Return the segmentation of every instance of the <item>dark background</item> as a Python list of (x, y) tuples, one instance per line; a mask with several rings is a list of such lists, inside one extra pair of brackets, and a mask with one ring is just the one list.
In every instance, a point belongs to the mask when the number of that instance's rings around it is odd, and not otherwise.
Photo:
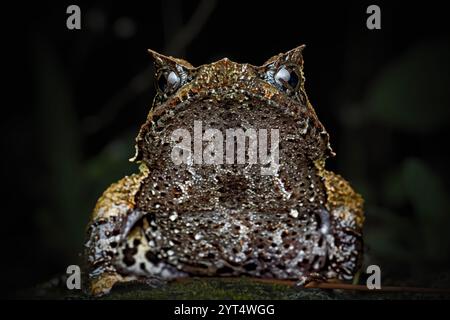
[[(4, 8), (3, 16), (9, 23), (6, 38), (10, 44), (3, 49), (10, 57), (5, 61), (12, 70), (6, 89), (14, 98), (4, 102), (2, 116), (3, 176), (2, 236), (2, 295), (8, 295), (33, 286), (63, 272), (68, 264), (78, 264), (84, 238), (84, 229), (96, 200), (109, 184), (138, 169), (126, 160), (134, 154), (134, 139), (149, 110), (154, 93), (152, 67), (146, 49), (151, 48), (165, 54), (185, 58), (195, 66), (225, 57), (240, 62), (260, 64), (273, 55), (306, 43), (304, 54), (307, 91), (319, 117), (331, 136), (331, 143), (338, 157), (328, 160), (327, 167), (343, 175), (366, 199), (366, 264), (378, 264), (382, 269), (382, 284), (403, 284), (419, 286), (449, 286), (450, 255), (449, 170), (447, 131), (450, 123), (449, 13), (441, 2), (407, 2), (385, 3), (377, 1), (360, 3), (303, 1), (282, 2), (206, 1), (196, 2), (171, 0), (116, 3), (105, 1), (40, 3)], [(366, 29), (366, 9), (369, 4), (379, 4), (382, 12), (382, 30)], [(82, 30), (66, 29), (66, 7), (74, 3), (81, 7)]]

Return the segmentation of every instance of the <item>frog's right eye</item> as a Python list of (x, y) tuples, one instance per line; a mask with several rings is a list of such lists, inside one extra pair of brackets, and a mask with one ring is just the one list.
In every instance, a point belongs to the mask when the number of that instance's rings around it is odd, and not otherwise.
[(176, 71), (170, 69), (166, 69), (159, 72), (158, 72), (156, 80), (156, 87), (159, 92), (160, 93), (164, 95), (169, 95), (173, 93), (180, 87), (181, 83), (181, 79), (179, 75)]
[(276, 84), (285, 91), (290, 91), (294, 92), (298, 89), (300, 82), (301, 74), (297, 66), (286, 66), (282, 65), (275, 73), (274, 78)]

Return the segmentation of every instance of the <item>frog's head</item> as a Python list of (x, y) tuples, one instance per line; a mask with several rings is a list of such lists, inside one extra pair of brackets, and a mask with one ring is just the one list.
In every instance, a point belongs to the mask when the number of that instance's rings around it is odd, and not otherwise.
[(155, 64), (155, 84), (157, 91), (151, 110), (136, 140), (136, 154), (133, 160), (142, 161), (152, 166), (163, 163), (171, 153), (171, 132), (182, 127), (193, 133), (194, 121), (201, 121), (203, 130), (212, 128), (224, 131), (235, 128), (250, 129), (279, 129), (281, 142), (280, 147), (285, 151), (280, 153), (280, 160), (284, 156), (286, 161), (310, 160), (314, 161), (324, 159), (333, 154), (330, 146), (328, 133), (318, 119), (314, 110), (307, 97), (304, 87), (303, 59), (302, 55), (303, 45), (287, 52), (272, 57), (261, 66), (237, 63), (225, 58), (210, 64), (194, 67), (187, 61), (163, 55), (149, 50)]

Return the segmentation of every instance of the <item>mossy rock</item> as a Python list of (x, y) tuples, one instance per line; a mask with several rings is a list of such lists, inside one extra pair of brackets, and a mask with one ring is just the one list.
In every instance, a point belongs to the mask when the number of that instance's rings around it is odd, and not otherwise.
[[(136, 283), (122, 284), (114, 287), (110, 294), (97, 299), (104, 300), (116, 299), (135, 300), (187, 300), (196, 299), (201, 300), (205, 299), (222, 300), (321, 300), (388, 299), (450, 299), (450, 293), (423, 293), (401, 292), (359, 291), (350, 290), (299, 288), (283, 284), (257, 281), (249, 278), (191, 278), (181, 281), (171, 282), (157, 287)], [(20, 295), (22, 297), (37, 299), (91, 299), (93, 298), (79, 290), (69, 290), (64, 286), (65, 282), (59, 278), (40, 285)]]

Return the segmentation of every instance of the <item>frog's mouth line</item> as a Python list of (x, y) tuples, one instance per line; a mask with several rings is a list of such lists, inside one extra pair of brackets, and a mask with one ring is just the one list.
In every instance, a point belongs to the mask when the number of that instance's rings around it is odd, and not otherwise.
[[(152, 117), (159, 116), (164, 116), (167, 112), (173, 116), (176, 115), (176, 111), (181, 111), (180, 108), (187, 107), (188, 109), (191, 104), (200, 103), (242, 103), (261, 100), (261, 105), (277, 108), (280, 112), (283, 111), (288, 115), (292, 116), (299, 113), (303, 116), (307, 116), (313, 118), (317, 118), (310, 114), (308, 107), (304, 104), (289, 97), (273, 88), (266, 88), (263, 93), (255, 93), (250, 90), (240, 89), (232, 87), (220, 87), (211, 89), (200, 91), (194, 95), (190, 95), (187, 93), (182, 93), (173, 97), (160, 105), (156, 106), (151, 112)], [(251, 103), (255, 105), (258, 103)]]

